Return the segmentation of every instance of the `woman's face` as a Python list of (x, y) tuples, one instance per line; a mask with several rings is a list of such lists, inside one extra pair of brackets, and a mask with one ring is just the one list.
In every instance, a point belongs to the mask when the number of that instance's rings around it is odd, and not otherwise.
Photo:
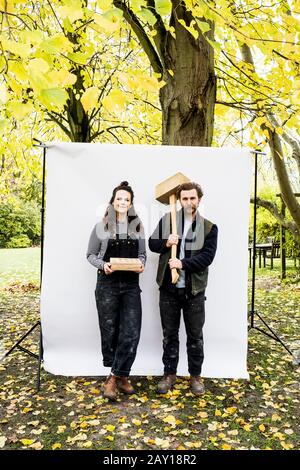
[(131, 195), (128, 191), (124, 190), (118, 190), (116, 193), (114, 200), (112, 204), (114, 208), (115, 211), (120, 214), (126, 214), (132, 205), (131, 200)]

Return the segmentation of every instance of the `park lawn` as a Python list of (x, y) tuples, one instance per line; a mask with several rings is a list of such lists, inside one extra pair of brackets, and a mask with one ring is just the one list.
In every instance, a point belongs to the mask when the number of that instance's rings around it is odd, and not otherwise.
[[(164, 396), (156, 396), (155, 391), (156, 377), (134, 377), (132, 381), (138, 393), (130, 397), (121, 396), (116, 403), (110, 403), (102, 398), (100, 388), (103, 378), (93, 377), (65, 377), (42, 373), (42, 387), (39, 394), (34, 394), (37, 361), (20, 351), (13, 353), (0, 364), (0, 448), (7, 449), (209, 449), (233, 450), (238, 449), (300, 449), (300, 405), (299, 366), (294, 365), (291, 357), (280, 344), (252, 329), (249, 336), (248, 368), (251, 380), (206, 379), (206, 394), (199, 398), (190, 393), (187, 378), (180, 378), (173, 391)], [(263, 275), (257, 270), (256, 308), (268, 323), (293, 350), (299, 350), (300, 325), (299, 318), (300, 291), (299, 284), (282, 284), (274, 273)], [(0, 291), (0, 317), (2, 346), (7, 350), (39, 317), (39, 290), (31, 282), (29, 273), (28, 284), (4, 285)], [(36, 352), (38, 343), (38, 331), (29, 338), (28, 345)]]
[(40, 247), (34, 247), (31, 248), (0, 249), (0, 289), (3, 287), (13, 283), (27, 284), (28, 283), (39, 284), (40, 268)]

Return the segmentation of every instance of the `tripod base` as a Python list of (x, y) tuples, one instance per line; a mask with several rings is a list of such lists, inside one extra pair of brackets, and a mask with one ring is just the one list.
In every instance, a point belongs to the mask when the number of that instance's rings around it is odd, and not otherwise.
[[(3, 359), (4, 359), (10, 355), (15, 349), (18, 349), (24, 352), (39, 361), (38, 362), (37, 380), (36, 385), (36, 392), (34, 393), (38, 393), (40, 389), (41, 375), (41, 365), (43, 356), (42, 333), (41, 324), (40, 320), (33, 325), (33, 327), (28, 330), (10, 349), (10, 350), (6, 352), (2, 358)], [(25, 348), (20, 344), (39, 326), (40, 328), (39, 349), (39, 353), (38, 355), (34, 353), (26, 348)]]
[[(250, 310), (249, 315), (251, 318), (251, 322), (249, 328), (249, 332), (252, 328), (258, 331), (268, 337), (280, 343), (284, 348), (293, 358), (295, 364), (298, 365), (300, 364), (300, 359), (293, 354), (293, 353), (280, 338), (277, 334), (267, 323), (260, 314), (256, 311), (251, 311)], [(269, 332), (266, 331), (254, 325), (254, 318), (255, 314), (258, 317), (263, 324), (269, 331)]]

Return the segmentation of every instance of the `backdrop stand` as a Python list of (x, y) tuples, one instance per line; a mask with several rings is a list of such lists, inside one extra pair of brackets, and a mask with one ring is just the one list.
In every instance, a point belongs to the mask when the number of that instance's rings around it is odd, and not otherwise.
[[(42, 334), (41, 321), (39, 320), (19, 339), (3, 357), (3, 359), (7, 357), (16, 349), (18, 349), (24, 352), (34, 358), (38, 361), (38, 366), (36, 384), (36, 393), (38, 393), (40, 389), (41, 377), (41, 364), (43, 360), (43, 339)], [(40, 141), (34, 138), (34, 141), (38, 142), (38, 144), (34, 144), (34, 146), (43, 148), (43, 154), (42, 177), (42, 196), (41, 217), (41, 244), (40, 267), (40, 288), (41, 290), (42, 278), (43, 263), (44, 247), (44, 224), (45, 202), (45, 174), (46, 152), (47, 146)], [(21, 345), (21, 343), (38, 327), (40, 327), (39, 344), (39, 352), (40, 353), (36, 354)]]
[[(266, 154), (258, 150), (250, 152), (254, 154), (255, 161), (254, 182), (254, 210), (253, 233), (252, 262), (252, 279), (251, 302), (251, 310), (249, 311), (250, 321), (249, 330), (254, 329), (280, 343), (284, 348), (293, 358), (296, 364), (300, 364), (300, 361), (286, 345), (272, 328), (268, 324), (264, 319), (262, 315), (255, 310), (255, 292), (256, 270), (256, 250), (257, 212), (257, 175), (258, 177), (257, 165), (258, 155), (266, 155)], [(255, 317), (258, 317), (268, 331), (265, 330), (255, 325)]]

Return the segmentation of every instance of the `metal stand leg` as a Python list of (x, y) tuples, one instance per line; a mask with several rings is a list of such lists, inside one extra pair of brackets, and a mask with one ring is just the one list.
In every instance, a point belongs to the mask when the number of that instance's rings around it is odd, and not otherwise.
[[(17, 348), (21, 350), (29, 355), (34, 358), (38, 360), (37, 382), (36, 387), (36, 393), (40, 390), (41, 376), (41, 364), (43, 360), (43, 341), (41, 323), (39, 320), (32, 328), (30, 328), (4, 356), (4, 358), (7, 357)], [(36, 139), (32, 139), (39, 143), (37, 145), (35, 144), (34, 146), (43, 148), (43, 162), (42, 169), (43, 167), (42, 180), (42, 196), (41, 219), (41, 248), (40, 271), (40, 289), (42, 284), (43, 259), (44, 249), (44, 223), (45, 201), (45, 178), (46, 156), (46, 145)], [(38, 355), (33, 353), (29, 350), (21, 346), (21, 344), (26, 337), (34, 331), (37, 326), (40, 326), (39, 353)]]

